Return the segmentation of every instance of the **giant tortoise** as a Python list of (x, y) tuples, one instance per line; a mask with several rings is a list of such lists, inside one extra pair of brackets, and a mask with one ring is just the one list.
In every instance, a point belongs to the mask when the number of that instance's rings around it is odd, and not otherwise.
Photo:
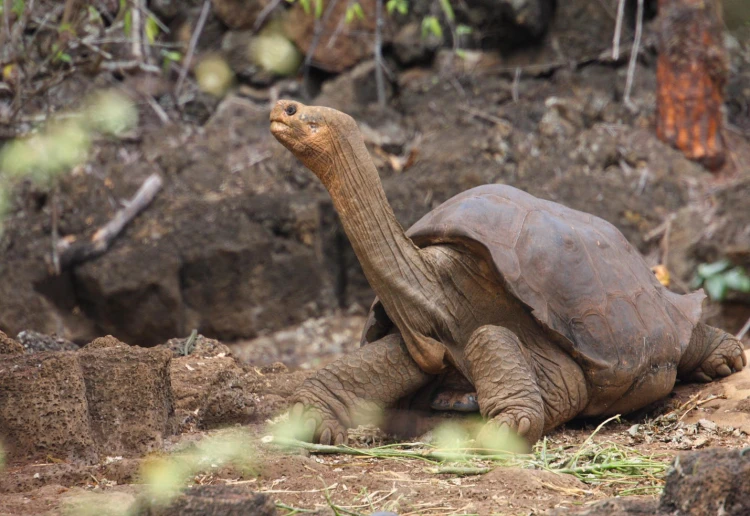
[(479, 410), (490, 428), (511, 429), (532, 443), (551, 429), (578, 416), (601, 416), (637, 410), (667, 395), (677, 380), (710, 381), (741, 369), (746, 363), (741, 343), (726, 332), (699, 322), (703, 292), (680, 296), (661, 285), (638, 253), (614, 226), (598, 217), (538, 198), (510, 186), (493, 184), (477, 187), (449, 199), (404, 232), (387, 201), (379, 177), (356, 123), (350, 116), (329, 108), (306, 106), (298, 102), (280, 100), (270, 114), (272, 134), (321, 180), (327, 189), (364, 272), (377, 297), (363, 335), (363, 347), (324, 368), (303, 383), (295, 395), (291, 414), (308, 432), (307, 438), (323, 443), (342, 443), (358, 412), (386, 408), (444, 378), (459, 374), (474, 386)]

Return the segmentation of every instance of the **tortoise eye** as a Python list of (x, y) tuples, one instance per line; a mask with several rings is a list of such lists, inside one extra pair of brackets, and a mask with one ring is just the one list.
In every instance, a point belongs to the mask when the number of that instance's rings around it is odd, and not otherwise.
[(295, 104), (290, 104), (285, 108), (285, 112), (288, 116), (292, 116), (297, 112), (297, 108)]

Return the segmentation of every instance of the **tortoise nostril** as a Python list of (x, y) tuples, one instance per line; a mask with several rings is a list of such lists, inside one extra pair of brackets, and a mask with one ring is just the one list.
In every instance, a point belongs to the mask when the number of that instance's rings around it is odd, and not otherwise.
[(292, 116), (296, 113), (297, 109), (296, 105), (294, 104), (290, 104), (285, 108), (285, 112), (288, 116)]

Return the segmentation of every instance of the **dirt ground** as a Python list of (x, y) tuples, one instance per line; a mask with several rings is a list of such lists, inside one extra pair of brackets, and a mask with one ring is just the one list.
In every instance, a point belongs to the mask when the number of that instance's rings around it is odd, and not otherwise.
[[(119, 139), (97, 138), (87, 160), (59, 181), (59, 235), (89, 238), (153, 172), (164, 178), (164, 188), (151, 207), (133, 222), (104, 255), (56, 275), (51, 272), (52, 191), (28, 181), (17, 183), (0, 243), (0, 329), (22, 344), (0, 342), (0, 382), (14, 398), (0, 396), (0, 416), (13, 423), (13, 445), (0, 476), (0, 515), (123, 514), (124, 509), (150, 503), (144, 475), (152, 461), (180, 457), (238, 429), (246, 439), (238, 449), (245, 461), (224, 461), (202, 450), (184, 485), (234, 487), (239, 498), (264, 492), (280, 514), (364, 514), (391, 510), (399, 515), (532, 514), (585, 508), (602, 501), (636, 500), (655, 515), (670, 462), (680, 453), (710, 449), (739, 450), (750, 446), (750, 369), (708, 385), (678, 385), (667, 399), (618, 421), (575, 421), (551, 432), (531, 455), (499, 461), (473, 456), (443, 463), (431, 460), (444, 419), (420, 418), (421, 435), (397, 440), (366, 427), (351, 432), (349, 444), (359, 455), (281, 449), (269, 436), (292, 391), (307, 375), (357, 347), (372, 294), (321, 185), (268, 134), (269, 105), (276, 94), (343, 109), (358, 119), (397, 217), (405, 227), (456, 193), (483, 183), (504, 183), (599, 216), (615, 224), (653, 265), (666, 265), (675, 291), (686, 293), (699, 265), (726, 258), (750, 271), (750, 92), (750, 40), (746, 26), (727, 35), (731, 69), (726, 98), (728, 165), (714, 176), (655, 138), (655, 35), (653, 22), (646, 25), (629, 107), (623, 101), (628, 58), (610, 59), (615, 2), (560, 1), (551, 29), (540, 43), (508, 54), (471, 48), (462, 59), (446, 47), (425, 60), (402, 64), (395, 43), (386, 46), (390, 75), (386, 109), (375, 107), (371, 61), (324, 79), (311, 99), (302, 95), (302, 79), (242, 83), (220, 99), (202, 94), (188, 78), (189, 100), (176, 110), (171, 88), (137, 75), (71, 73), (47, 94), (24, 104), (17, 123), (0, 126), (0, 135), (33, 130), (33, 118), (79, 104), (93, 90), (115, 84), (134, 95), (140, 118), (137, 129)], [(703, 319), (736, 334), (750, 315), (750, 296), (735, 291), (723, 302), (707, 301)], [(214, 53), (228, 27), (211, 14), (199, 52)], [(375, 457), (394, 448), (420, 457)], [(175, 2), (149, 2), (167, 17)], [(195, 327), (200, 335), (189, 351), (185, 339)], [(193, 19), (202, 2), (188, 2)], [(415, 2), (420, 17), (431, 4)], [(169, 18), (176, 28), (184, 16)]]
[[(551, 509), (580, 508), (617, 495), (654, 504), (663, 484), (666, 467), (680, 452), (710, 448), (741, 449), (750, 446), (750, 407), (750, 368), (714, 384), (678, 386), (669, 398), (648, 409), (608, 423), (595, 432), (601, 421), (574, 422), (551, 432), (535, 450), (534, 458), (503, 464), (480, 458), (439, 464), (422, 458), (391, 458), (311, 453), (280, 448), (268, 439), (273, 432), (267, 419), (241, 426), (249, 442), (242, 452), (250, 469), (242, 469), (236, 465), (206, 464), (188, 480), (192, 485), (232, 485), (248, 492), (266, 493), (276, 505), (280, 515), (313, 510), (321, 514), (369, 514), (377, 510), (391, 510), (400, 515), (419, 514), (539, 514)], [(227, 428), (208, 431), (188, 426), (179, 434), (165, 439), (161, 451), (143, 458), (110, 456), (86, 466), (66, 462), (49, 455), (46, 460), (20, 465), (10, 464), (0, 476), (0, 514), (57, 514), (63, 510), (76, 515), (94, 503), (98, 510), (122, 508), (141, 499), (144, 489), (139, 471), (151, 459), (177, 453), (228, 433)], [(617, 477), (602, 477), (595, 474), (556, 472), (580, 450), (585, 450), (578, 462), (582, 466), (604, 460), (647, 459), (652, 468), (662, 463), (663, 468), (627, 473)], [(416, 438), (409, 447), (370, 429), (360, 428), (350, 433), (350, 446), (366, 452), (387, 444), (426, 451), (436, 429)], [(266, 370), (266, 380), (275, 386), (269, 390), (287, 396), (290, 389), (284, 382), (292, 373)], [(439, 473), (439, 467), (488, 468), (480, 474)], [(604, 456), (589, 463), (588, 453)], [(541, 466), (540, 457), (546, 457), (546, 467)], [(181, 387), (175, 382), (175, 397)]]

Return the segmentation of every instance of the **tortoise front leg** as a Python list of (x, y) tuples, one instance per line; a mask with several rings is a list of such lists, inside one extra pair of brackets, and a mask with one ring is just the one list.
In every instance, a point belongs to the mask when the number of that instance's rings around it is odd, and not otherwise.
[(532, 444), (541, 438), (545, 425), (544, 403), (528, 351), (513, 332), (503, 327), (486, 325), (479, 328), (472, 334), (466, 347), (465, 353), (473, 383), (476, 387), (479, 406), (482, 416), (489, 420), (486, 427), (479, 436), (480, 441), (495, 428), (512, 430)]
[(427, 384), (432, 377), (421, 370), (411, 357), (400, 334), (392, 334), (360, 348), (355, 352), (345, 356), (320, 370), (312, 377), (304, 381), (292, 398), (293, 404), (289, 418), (304, 427), (304, 439), (323, 444), (340, 444), (344, 442), (347, 429), (362, 421), (376, 417), (399, 399), (412, 393)]

